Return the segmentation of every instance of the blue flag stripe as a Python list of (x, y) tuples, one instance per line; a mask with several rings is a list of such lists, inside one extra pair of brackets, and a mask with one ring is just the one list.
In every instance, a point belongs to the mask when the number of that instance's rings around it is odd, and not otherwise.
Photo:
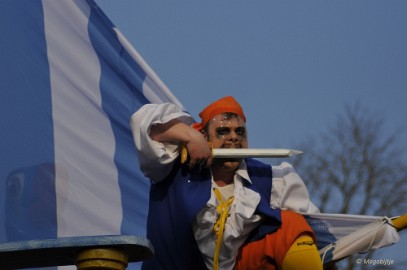
[(42, 17), (43, 13), (41, 1), (30, 1), (30, 8), (22, 8), (21, 2), (15, 1), (2, 1), (0, 11), (0, 17), (2, 21), (1, 34), (1, 57), (0, 102), (1, 114), (0, 171), (1, 183), (0, 218), (4, 223), (0, 230), (0, 241), (7, 241), (21, 240), (33, 237), (40, 238), (56, 237), (56, 225), (53, 163), (54, 159), (53, 138), (53, 124), (50, 117), (51, 113), (51, 95), (49, 79), (49, 68), (46, 55), (43, 20), (36, 20)]
[[(146, 73), (134, 60), (121, 45), (114, 30), (114, 26), (104, 15), (98, 8), (92, 8), (89, 25), (89, 30), (90, 38), (99, 58), (101, 66), (101, 76), (100, 87), (102, 95), (103, 109), (110, 120), (114, 135), (116, 148), (115, 151), (115, 161), (118, 171), (118, 177), (121, 190), (123, 215), (121, 229), (121, 233), (126, 234), (133, 234), (135, 233), (145, 235), (146, 221), (148, 206), (148, 180), (146, 180), (139, 170), (137, 156), (135, 150), (134, 144), (130, 136), (131, 132), (129, 125), (129, 120), (134, 111), (144, 104), (149, 102), (142, 93), (143, 83), (146, 77)], [(109, 37), (108, 41), (105, 37)]]

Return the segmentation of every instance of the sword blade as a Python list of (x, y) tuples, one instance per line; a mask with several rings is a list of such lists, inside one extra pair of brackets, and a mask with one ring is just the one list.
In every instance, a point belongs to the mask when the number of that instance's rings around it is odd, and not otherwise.
[(269, 158), (283, 158), (301, 154), (303, 153), (302, 151), (290, 149), (258, 149), (242, 148), (238, 149), (234, 148), (212, 148), (212, 154), (213, 158), (244, 158), (248, 157)]

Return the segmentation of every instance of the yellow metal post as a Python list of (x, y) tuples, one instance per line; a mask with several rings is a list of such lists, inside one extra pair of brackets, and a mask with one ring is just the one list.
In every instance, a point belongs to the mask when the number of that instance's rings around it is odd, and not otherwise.
[(392, 220), (392, 223), (395, 228), (399, 231), (403, 230), (403, 229), (407, 228), (407, 214), (405, 214)]
[(78, 270), (123, 270), (127, 268), (128, 262), (128, 257), (125, 253), (115, 249), (101, 248), (91, 249), (83, 251), (79, 254), (76, 261), (76, 265)]

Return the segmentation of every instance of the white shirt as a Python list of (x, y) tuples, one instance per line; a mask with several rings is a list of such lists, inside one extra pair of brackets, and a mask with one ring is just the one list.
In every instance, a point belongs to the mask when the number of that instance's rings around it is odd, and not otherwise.
[[(163, 104), (148, 104), (144, 106), (131, 117), (131, 127), (141, 166), (143, 173), (155, 183), (164, 179), (172, 169), (172, 165), (178, 156), (179, 150), (179, 145), (171, 143), (163, 143), (152, 140), (149, 135), (152, 125), (166, 123), (176, 118), (187, 124), (192, 124), (192, 117), (172, 104), (165, 103)], [(249, 234), (261, 221), (261, 216), (253, 214), (260, 200), (259, 194), (243, 186), (242, 178), (251, 181), (247, 171), (245, 162), (242, 162), (234, 177), (234, 201), (230, 209), (229, 216), (226, 222), (222, 246), (219, 256), (219, 269), (233, 269), (238, 250)], [(289, 163), (284, 162), (278, 166), (272, 166), (272, 189), (270, 201), (270, 207), (290, 210), (301, 213), (319, 213), (318, 208), (310, 201), (308, 192), (302, 180)], [(209, 269), (213, 268), (213, 258), (216, 242), (216, 237), (213, 231), (213, 226), (216, 221), (216, 199), (213, 191), (211, 197), (204, 208), (199, 212), (193, 225), (194, 235), (206, 264)], [(212, 190), (215, 185), (212, 179)]]
[[(235, 259), (238, 253), (238, 249), (247, 238), (250, 232), (258, 226), (261, 221), (261, 217), (254, 212), (260, 200), (260, 195), (252, 190), (243, 186), (242, 178), (246, 179), (251, 182), (247, 173), (245, 161), (243, 161), (236, 173), (234, 180), (234, 193), (233, 191), (234, 200), (229, 211), (229, 216), (226, 221), (223, 237), (223, 242), (219, 256), (219, 269), (233, 269), (235, 263)], [(193, 226), (194, 235), (206, 265), (209, 269), (213, 269), (213, 258), (217, 239), (213, 229), (217, 219), (216, 212), (217, 201), (214, 192), (211, 192), (211, 196), (205, 207), (200, 211), (195, 219)], [(212, 191), (216, 186), (212, 178)]]

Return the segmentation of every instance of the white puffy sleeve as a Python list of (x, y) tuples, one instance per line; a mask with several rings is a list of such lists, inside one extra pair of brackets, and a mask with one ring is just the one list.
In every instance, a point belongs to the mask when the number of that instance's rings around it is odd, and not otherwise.
[(189, 125), (192, 124), (193, 120), (191, 116), (183, 111), (175, 105), (170, 103), (165, 103), (161, 104), (147, 104), (143, 106), (136, 112), (132, 116), (130, 122), (134, 141), (138, 155), (141, 169), (144, 174), (154, 182), (162, 181), (172, 169), (172, 165), (179, 153), (179, 145), (176, 143), (163, 143), (152, 140), (149, 134), (152, 126), (156, 124), (161, 124), (166, 123), (174, 119), (177, 119)]
[(273, 166), (272, 169), (273, 177), (271, 198), (270, 202), (272, 208), (277, 208), (291, 210), (295, 212), (304, 213), (320, 213), (319, 209), (310, 201), (309, 194), (307, 189), (303, 181), (294, 169), (292, 165), (286, 162), (284, 162), (278, 166)]

